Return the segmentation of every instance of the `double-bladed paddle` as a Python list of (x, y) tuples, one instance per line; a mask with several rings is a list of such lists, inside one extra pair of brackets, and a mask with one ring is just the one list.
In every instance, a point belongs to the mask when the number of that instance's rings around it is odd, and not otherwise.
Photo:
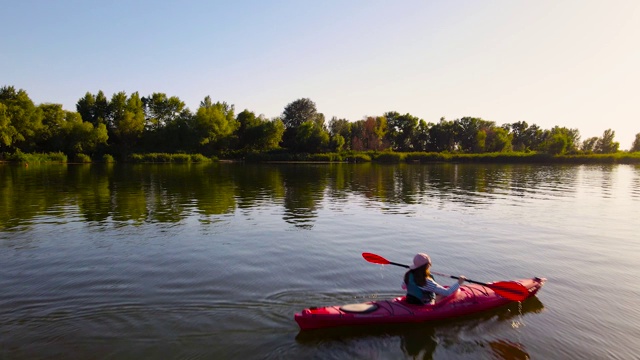
[[(523, 285), (514, 281), (503, 281), (491, 283), (485, 283), (467, 279), (464, 281), (484, 286), (492, 290), (497, 294), (507, 299), (514, 301), (522, 301), (529, 297), (529, 290)], [(393, 265), (406, 268), (410, 268), (408, 265), (392, 262), (378, 255), (370, 253), (362, 253), (363, 258), (367, 261), (375, 264), (388, 265)], [(459, 277), (431, 271), (432, 274), (448, 277), (455, 279), (459, 279)]]

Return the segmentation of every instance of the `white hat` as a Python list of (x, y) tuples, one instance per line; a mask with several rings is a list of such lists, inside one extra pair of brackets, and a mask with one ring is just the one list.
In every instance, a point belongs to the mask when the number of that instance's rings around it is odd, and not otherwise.
[(425, 253), (419, 253), (414, 256), (413, 263), (410, 267), (412, 270), (431, 263), (430, 257)]

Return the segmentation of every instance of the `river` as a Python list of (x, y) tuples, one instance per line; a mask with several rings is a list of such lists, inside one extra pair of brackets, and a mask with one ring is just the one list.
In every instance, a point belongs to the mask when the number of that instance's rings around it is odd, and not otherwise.
[[(0, 166), (0, 359), (68, 358), (365, 359), (633, 359), (640, 353), (640, 285), (640, 166), (625, 165), (549, 165), (407, 164), (213, 164), (144, 165), (114, 164)], [(373, 252), (395, 262), (410, 263), (415, 252), (429, 252), (434, 270), (488, 282), (540, 276), (549, 279), (536, 298), (477, 316), (435, 323), (300, 332), (292, 316), (306, 307), (361, 302), (401, 295), (402, 268), (370, 264), (362, 259), (361, 252)], [(452, 284), (452, 279), (435, 278), (443, 284)]]

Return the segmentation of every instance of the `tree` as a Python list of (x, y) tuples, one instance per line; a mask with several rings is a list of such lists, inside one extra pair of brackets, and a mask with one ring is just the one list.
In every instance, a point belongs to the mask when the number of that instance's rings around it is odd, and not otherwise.
[(241, 148), (245, 147), (249, 148), (255, 142), (255, 138), (256, 134), (254, 130), (261, 123), (256, 114), (246, 109), (238, 114), (236, 118), (238, 125), (237, 133), (238, 135), (239, 145)]
[(565, 134), (559, 133), (555, 133), (548, 139), (546, 147), (549, 154), (555, 155), (559, 155), (564, 154), (569, 146), (570, 142), (569, 138)]
[(444, 117), (441, 118), (439, 123), (432, 125), (429, 129), (429, 138), (428, 151), (442, 152), (443, 151), (454, 151), (456, 147), (456, 139), (458, 130), (455, 123), (452, 121), (447, 121)]
[(282, 116), (282, 121), (285, 127), (285, 132), (283, 136), (282, 146), (291, 149), (297, 148), (297, 130), (304, 122), (324, 120), (324, 116), (320, 119), (318, 117), (318, 113), (314, 102), (307, 98), (301, 98), (290, 103), (285, 107)]
[(544, 140), (540, 145), (539, 149), (551, 154), (556, 155), (563, 154), (567, 152), (571, 153), (577, 151), (580, 137), (578, 129), (570, 129), (563, 127), (555, 126), (553, 129), (545, 131), (543, 136)]
[(420, 119), (407, 113), (401, 116), (398, 112), (392, 111), (384, 114), (387, 122), (388, 131), (386, 135), (388, 141), (391, 147), (394, 151), (411, 151), (415, 150), (413, 147), (413, 139), (416, 135), (417, 129)]
[(285, 107), (282, 118), (283, 123), (286, 129), (297, 128), (307, 121), (315, 120), (317, 115), (316, 104), (308, 98), (302, 98), (292, 102)]
[(307, 121), (298, 127), (296, 134), (294, 150), (302, 152), (315, 153), (326, 151), (329, 146), (329, 135), (327, 131), (322, 128), (319, 124), (314, 121)]
[(344, 149), (345, 141), (344, 137), (339, 134), (330, 137), (330, 142), (329, 146), (331, 151), (338, 152), (342, 151)]
[(608, 129), (604, 131), (602, 138), (601, 136), (596, 143), (594, 151), (597, 153), (605, 154), (618, 152), (619, 148), (619, 143), (614, 141), (615, 135), (615, 131), (611, 130), (612, 129)]
[(141, 98), (144, 105), (146, 118), (146, 126), (148, 129), (155, 130), (162, 128), (177, 118), (184, 109), (186, 105), (176, 96), (169, 97), (164, 93), (154, 93), (150, 96)]
[(36, 107), (25, 91), (21, 89), (17, 91), (13, 86), (5, 86), (0, 89), (0, 104), (4, 104), (4, 129), (0, 129), (3, 138), (3, 142), (9, 144), (5, 145), (24, 151), (31, 151), (35, 150), (38, 133), (42, 126), (42, 113), (40, 109)]
[(95, 127), (100, 124), (104, 124), (111, 128), (113, 124), (107, 122), (111, 120), (109, 115), (110, 111), (109, 106), (110, 106), (109, 101), (103, 92), (100, 90), (97, 95), (93, 95), (89, 92), (86, 93), (84, 97), (80, 98), (76, 104), (76, 110), (81, 116), (83, 121), (90, 122)]
[(153, 148), (165, 152), (192, 152), (197, 151), (197, 147), (201, 136), (197, 131), (197, 126), (194, 114), (186, 107), (174, 120), (170, 122), (163, 128), (156, 133), (157, 138), (162, 140), (153, 142)]
[(544, 141), (544, 131), (534, 124), (530, 126), (524, 121), (520, 121), (515, 123), (503, 125), (503, 128), (511, 132), (512, 138), (512, 146), (514, 151), (523, 151), (540, 149)]
[(115, 143), (119, 148), (122, 154), (129, 153), (137, 144), (141, 137), (144, 130), (145, 118), (143, 105), (139, 94), (135, 91), (128, 99), (125, 92), (120, 92), (113, 95), (110, 105), (110, 110), (111, 122), (113, 127), (112, 132), (115, 138)]
[(599, 138), (597, 137), (592, 137), (583, 141), (580, 150), (587, 153), (590, 153), (594, 152), (597, 143)]
[(277, 147), (282, 138), (284, 131), (284, 125), (279, 118), (269, 121), (261, 116), (257, 117), (252, 111), (245, 110), (237, 116), (238, 127), (237, 131), (240, 148), (256, 150), (269, 150)]
[(68, 154), (77, 154), (81, 153), (86, 154), (91, 154), (96, 151), (99, 145), (106, 145), (108, 138), (107, 130), (105, 124), (101, 123), (94, 127), (92, 123), (82, 120), (81, 116), (77, 113), (67, 112), (67, 114), (65, 125), (65, 147), (63, 151)]
[(372, 150), (377, 151), (389, 148), (388, 140), (385, 139), (385, 135), (387, 131), (386, 117), (367, 117), (366, 119), (358, 121), (352, 124), (352, 133), (353, 137), (352, 142), (352, 146), (353, 150), (361, 151)]
[(76, 110), (80, 115), (83, 120), (90, 122), (95, 125), (97, 122), (95, 115), (96, 109), (96, 99), (90, 92), (86, 92), (85, 96), (79, 99), (76, 105)]
[(234, 117), (234, 105), (229, 105), (225, 102), (220, 102), (212, 103), (211, 97), (207, 96), (200, 104), (200, 106), (195, 116), (195, 122), (196, 130), (199, 136), (199, 143), (208, 153), (223, 148), (230, 139), (229, 138), (238, 127), (238, 123)]
[(416, 130), (416, 133), (412, 140), (413, 142), (412, 148), (416, 151), (427, 151), (429, 142), (429, 129), (432, 124), (427, 123), (426, 121), (421, 119)]
[(9, 117), (7, 113), (7, 106), (0, 102), (0, 150), (11, 145), (16, 134), (15, 128), (11, 124)]
[(257, 149), (268, 150), (277, 148), (282, 139), (285, 129), (283, 122), (280, 118), (276, 118), (269, 121), (265, 121), (258, 126), (259, 134), (261, 134), (257, 137), (256, 144)]
[(637, 133), (635, 137), (635, 139), (630, 150), (630, 152), (640, 152), (640, 133)]
[(63, 151), (65, 138), (65, 129), (67, 113), (63, 108), (61, 104), (40, 104), (39, 107), (43, 113), (42, 126), (38, 138), (38, 151), (51, 152)]
[(94, 117), (92, 121), (91, 121), (94, 126), (98, 126), (100, 124), (105, 124), (108, 130), (113, 124), (109, 124), (110, 114), (110, 105), (109, 101), (101, 89), (95, 97), (95, 105), (93, 115)]
[(487, 132), (485, 144), (484, 151), (491, 152), (503, 152), (512, 150), (512, 135), (508, 131), (503, 128), (499, 127), (494, 127), (487, 130)]
[[(333, 117), (329, 123), (329, 131), (333, 144), (336, 145), (342, 141), (342, 145), (339, 148), (349, 150), (351, 149), (352, 129), (352, 123), (345, 119), (338, 119), (337, 117)], [(337, 137), (340, 137), (344, 140), (335, 140)], [(338, 152), (338, 147), (334, 146), (334, 147)]]
[[(491, 131), (495, 126), (495, 122), (472, 117), (465, 117), (453, 121), (453, 127), (455, 130), (455, 134), (454, 139), (460, 150), (464, 152), (481, 152), (485, 150), (485, 143), (480, 144), (478, 141), (485, 142), (487, 133)], [(484, 134), (479, 133), (484, 131)]]

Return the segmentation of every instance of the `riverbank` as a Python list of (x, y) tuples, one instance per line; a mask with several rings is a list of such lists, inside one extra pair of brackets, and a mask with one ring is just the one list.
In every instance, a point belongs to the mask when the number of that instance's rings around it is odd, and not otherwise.
[[(553, 155), (543, 153), (527, 152), (515, 152), (483, 153), (479, 154), (420, 152), (403, 153), (399, 152), (352, 152), (311, 154), (305, 153), (292, 153), (279, 151), (269, 152), (231, 153), (223, 155), (219, 159), (215, 156), (209, 157), (199, 154), (174, 154), (164, 153), (132, 154), (120, 162), (133, 163), (198, 163), (214, 161), (227, 162), (280, 163), (291, 162), (336, 163), (340, 162), (353, 163), (373, 162), (378, 163), (439, 163), (443, 162), (460, 163), (498, 163), (574, 164), (640, 164), (640, 152), (620, 152), (609, 154), (587, 154)], [(86, 155), (74, 155), (71, 160), (64, 153), (51, 153), (45, 154), (37, 153), (27, 154), (23, 153), (13, 154), (2, 153), (0, 157), (0, 162), (21, 163), (111, 163), (116, 161), (112, 156), (107, 154), (95, 160)]]

